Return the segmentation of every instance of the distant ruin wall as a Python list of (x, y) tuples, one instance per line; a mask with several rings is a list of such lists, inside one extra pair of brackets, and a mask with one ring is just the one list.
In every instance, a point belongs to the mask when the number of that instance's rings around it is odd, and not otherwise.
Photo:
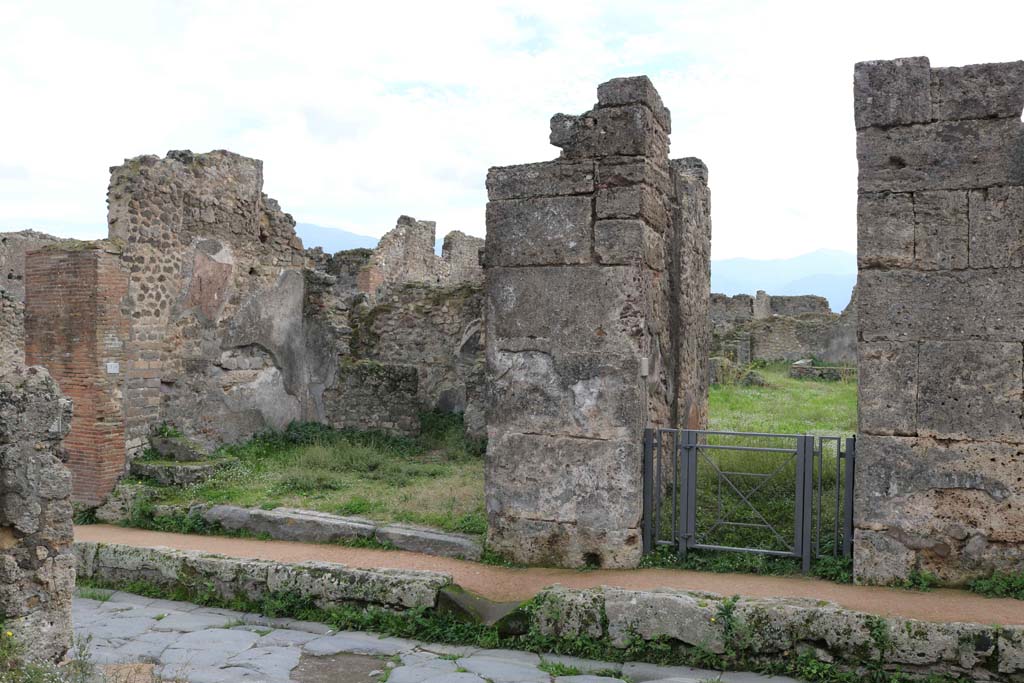
[(45, 366), (66, 397), (75, 403), (74, 417), (64, 445), (68, 453), (68, 465), (73, 475), (73, 500), (89, 505), (101, 504), (125, 471), (125, 413), (131, 414), (135, 407), (123, 404), (126, 353), (130, 339), (128, 319), (123, 308), (128, 288), (128, 274), (121, 262), (120, 250), (116, 245), (100, 243), (77, 243), (73, 251), (57, 244), (28, 254), (26, 261), (26, 281), (27, 294), (25, 318), (27, 364)]
[(1024, 570), (1024, 512), (1022, 386), (1024, 347), (1024, 140), (1024, 62), (932, 69), (926, 57), (857, 64), (854, 85), (859, 169), (858, 236), (859, 429), (855, 524), (855, 572), (859, 581), (882, 582), (904, 578), (918, 567), (955, 583), (996, 570)]
[(72, 419), (72, 403), (62, 398), (56, 384), (44, 369), (0, 363), (0, 621), (24, 647), (27, 658), (45, 661), (59, 661), (72, 643), (71, 603), (75, 580), (70, 473), (61, 463), (61, 442)]
[(599, 87), (597, 107), (581, 116), (556, 115), (551, 121), (551, 142), (563, 150), (557, 161), (490, 169), (488, 176), (485, 336), (489, 401), (485, 475), (490, 547), (518, 561), (573, 566), (635, 567), (641, 557), (641, 445), (645, 425), (676, 426), (680, 407), (700, 421), (706, 376), (676, 361), (706, 351), (708, 289), (705, 282), (710, 233), (707, 215), (706, 168), (697, 160), (668, 162), (669, 115), (648, 78), (613, 79)]

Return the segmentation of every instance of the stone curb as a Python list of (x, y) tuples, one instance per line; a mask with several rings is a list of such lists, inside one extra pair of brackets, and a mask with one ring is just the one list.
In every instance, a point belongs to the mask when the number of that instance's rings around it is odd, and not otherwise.
[(228, 505), (217, 505), (201, 510), (200, 514), (205, 521), (219, 524), (226, 529), (267, 535), (277, 540), (323, 543), (372, 538), (391, 545), (398, 549), (474, 561), (479, 560), (482, 554), (482, 545), (478, 539), (468, 535), (448, 533), (428, 528), (401, 524), (378, 525), (373, 521), (357, 517), (344, 517), (321, 512), (289, 508), (266, 510)]
[(115, 583), (125, 583), (142, 580), (165, 587), (194, 586), (210, 587), (223, 599), (241, 597), (257, 600), (270, 594), (286, 592), (301, 597), (311, 598), (318, 607), (325, 608), (346, 604), (354, 604), (392, 609), (433, 608), (436, 604), (439, 591), (452, 583), (452, 576), (436, 572), (387, 569), (364, 570), (334, 563), (320, 562), (285, 563), (254, 559), (236, 558), (220, 555), (158, 547), (151, 548), (89, 542), (75, 542), (74, 547), (79, 577)]

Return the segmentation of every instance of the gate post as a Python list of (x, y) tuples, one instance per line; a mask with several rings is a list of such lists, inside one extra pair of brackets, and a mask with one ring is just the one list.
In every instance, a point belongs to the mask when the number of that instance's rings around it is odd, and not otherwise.
[(653, 448), (654, 430), (647, 427), (644, 431), (643, 450), (643, 524), (643, 554), (649, 553), (654, 549), (653, 528), (654, 505), (653, 484), (654, 460)]
[(856, 437), (846, 438), (844, 479), (843, 534), (842, 557), (851, 557), (852, 551), (853, 529), (853, 505), (856, 468)]
[(798, 438), (797, 471), (798, 486), (796, 512), (798, 518), (795, 524), (797, 531), (797, 550), (801, 559), (802, 572), (806, 574), (810, 571), (812, 556), (811, 542), (812, 538), (813, 488), (813, 476), (814, 436), (810, 435), (804, 435)]

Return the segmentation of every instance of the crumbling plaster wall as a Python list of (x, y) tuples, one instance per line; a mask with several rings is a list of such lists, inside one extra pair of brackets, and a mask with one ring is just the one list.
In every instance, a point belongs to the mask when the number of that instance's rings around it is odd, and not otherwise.
[(75, 579), (75, 561), (72, 551), (73, 540), (70, 472), (63, 466), (61, 442), (71, 422), (71, 402), (62, 398), (58, 387), (42, 367), (27, 368), (19, 363), (0, 363), (0, 621), (25, 648), (25, 654), (32, 659), (54, 661), (61, 659), (70, 646), (72, 638), (71, 603)]
[(556, 161), (490, 169), (488, 177), (485, 334), (488, 392), (488, 446), (485, 471), (490, 547), (519, 561), (565, 565), (635, 566), (641, 555), (641, 444), (645, 425), (674, 426), (692, 417), (700, 427), (707, 374), (686, 366), (694, 353), (706, 354), (708, 287), (707, 283), (710, 225), (707, 210), (706, 169), (698, 160), (668, 161), (669, 114), (648, 78), (613, 79), (598, 88), (598, 105), (581, 116), (556, 115), (551, 121), (551, 142), (563, 150)]
[(915, 569), (929, 570), (947, 581), (958, 582), (996, 570), (1024, 570), (1024, 385), (1024, 261), (1024, 62), (932, 69), (927, 58), (858, 63), (853, 77), (859, 170), (858, 235), (859, 438), (855, 515), (855, 570), (858, 580), (885, 582), (904, 578)]

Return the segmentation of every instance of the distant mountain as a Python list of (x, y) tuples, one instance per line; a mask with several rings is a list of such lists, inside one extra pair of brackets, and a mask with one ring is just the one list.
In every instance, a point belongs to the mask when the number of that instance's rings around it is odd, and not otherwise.
[(340, 229), (299, 222), (296, 226), (296, 231), (306, 248), (321, 247), (326, 253), (333, 253), (339, 251), (358, 248), (375, 248), (379, 238), (350, 232)]
[(813, 294), (826, 297), (833, 311), (841, 312), (849, 302), (857, 271), (856, 254), (835, 250), (819, 250), (810, 253), (785, 259), (770, 259), (766, 260), (743, 258), (713, 260), (711, 264), (711, 291), (731, 295), (744, 293), (753, 295), (758, 290), (763, 290), (770, 294), (785, 295)]

